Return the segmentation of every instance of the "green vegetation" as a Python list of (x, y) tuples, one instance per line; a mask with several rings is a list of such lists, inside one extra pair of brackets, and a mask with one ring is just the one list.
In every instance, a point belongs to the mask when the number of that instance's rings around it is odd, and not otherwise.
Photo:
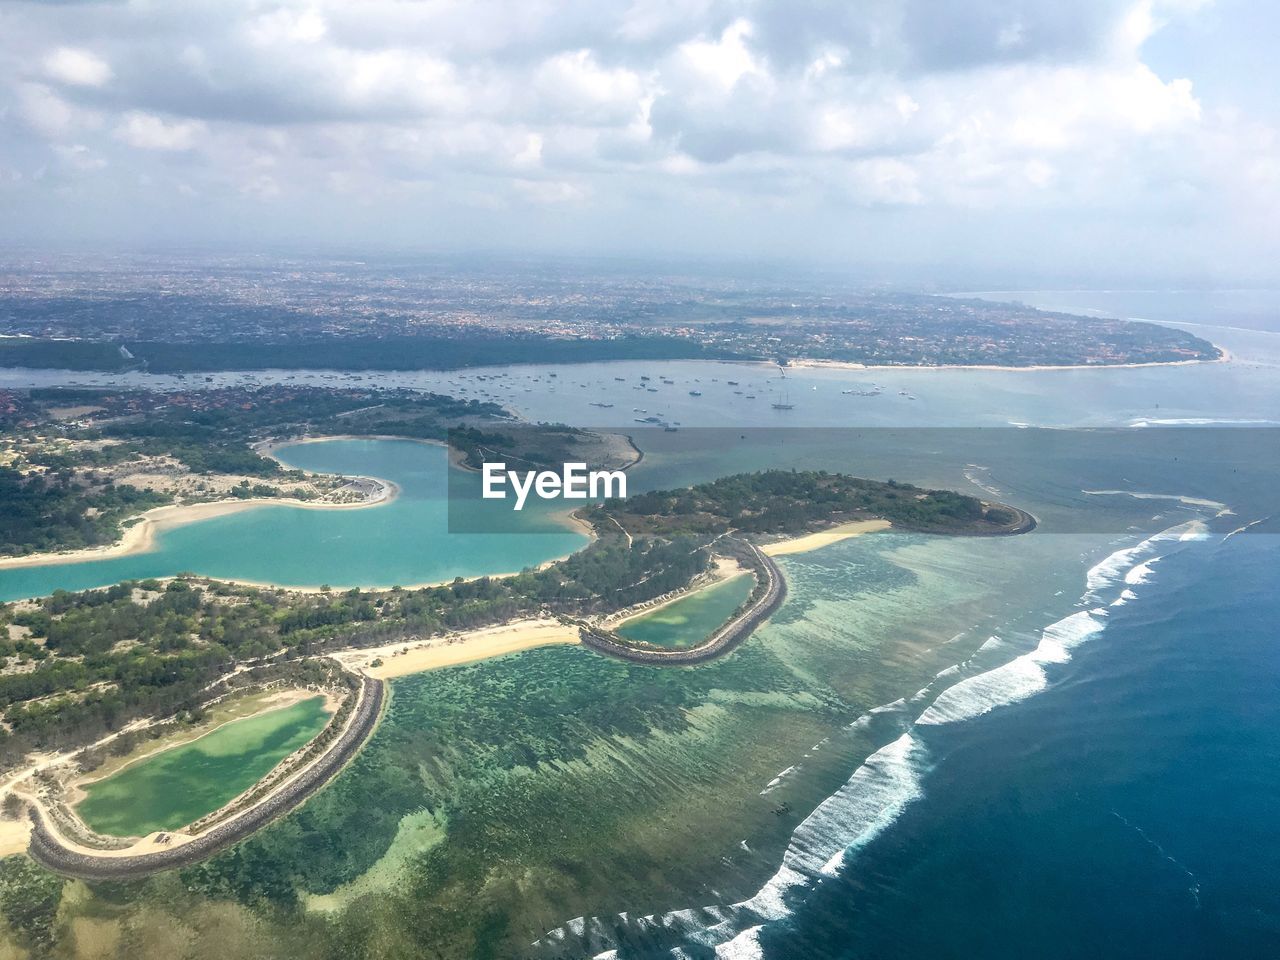
[[(119, 538), (123, 518), (173, 499), (169, 493), (145, 492), (114, 480), (141, 471), (177, 472), (190, 478), (185, 498), (316, 496), (309, 488), (288, 486), (306, 481), (304, 472), (291, 470), (251, 448), (253, 441), (310, 435), (393, 436), (455, 442), (472, 460), (484, 452), (518, 462), (550, 463), (579, 458), (604, 465), (627, 455), (612, 438), (564, 426), (520, 428), (499, 405), (411, 391), (278, 386), (250, 389), (214, 389), (168, 394), (140, 391), (33, 389), (20, 395), (0, 392), (0, 401), (11, 402), (15, 412), (0, 422), (0, 441), (7, 441), (13, 463), (0, 469), (0, 555), (49, 551), (109, 543)], [(237, 485), (201, 482), (218, 474), (244, 477)]]
[(966, 533), (1009, 532), (1020, 515), (1011, 508), (988, 506), (958, 494), (826, 473), (775, 471), (731, 477), (683, 490), (648, 493), (604, 509), (636, 538), (629, 543), (612, 523), (597, 522), (599, 538), (582, 551), (545, 568), (502, 579), (485, 578), (420, 589), (308, 595), (178, 579), (163, 586), (155, 581), (76, 593), (58, 592), (27, 609), (0, 606), (0, 619), (25, 628), (29, 634), (4, 650), (17, 667), (34, 662), (34, 668), (0, 671), (0, 762), (9, 762), (32, 749), (64, 748), (89, 742), (142, 715), (166, 716), (198, 707), (202, 691), (239, 664), (280, 656), (294, 660), (345, 646), (376, 645), (486, 626), (519, 616), (607, 614), (682, 588), (707, 568), (709, 540), (731, 529), (763, 534), (792, 533), (854, 517), (883, 516), (906, 528)]
[(117, 344), (76, 340), (47, 340), (32, 338), (10, 339), (0, 339), (0, 366), (67, 369), (78, 371), (100, 370), (107, 371), (129, 369), (133, 365), (120, 352)]
[(118, 538), (121, 520), (164, 502), (167, 498), (127, 486), (97, 485), (79, 480), (69, 471), (26, 475), (12, 468), (0, 466), (0, 555), (20, 555), (109, 544)]
[[(493, 404), (409, 391), (332, 390), (321, 388), (270, 387), (257, 390), (204, 391), (172, 397), (133, 394), (103, 398), (108, 409), (89, 426), (73, 432), (72, 437), (85, 440), (111, 439), (122, 442), (125, 453), (173, 456), (196, 473), (226, 473), (268, 476), (282, 473), (282, 466), (248, 448), (252, 440), (273, 436), (338, 433), (364, 435), (388, 433), (422, 439), (445, 439), (448, 429), (464, 418), (490, 418), (503, 415), (501, 408)], [(131, 413), (129, 405), (142, 403), (146, 408), (142, 413)], [(112, 458), (123, 454), (110, 447)]]
[[(873, 537), (799, 569), (791, 609), (733, 655), (693, 669), (663, 670), (602, 658), (578, 648), (552, 648), (395, 680), (388, 718), (345, 775), (295, 814), (226, 854), (181, 873), (182, 886), (207, 897), (236, 899), (256, 916), (277, 917), (301, 939), (296, 954), (331, 958), (483, 958), (583, 956), (597, 952), (568, 948), (535, 954), (528, 943), (571, 917), (628, 910), (636, 914), (744, 898), (772, 874), (793, 827), (879, 743), (865, 727), (847, 728), (860, 711), (916, 691), (942, 664), (937, 658), (905, 655), (926, 594), (911, 573), (867, 554)], [(832, 596), (854, 599), (877, 630), (816, 628), (802, 617), (809, 605)], [(424, 819), (444, 826), (444, 836), (405, 854), (403, 829)], [(320, 921), (303, 906), (310, 896), (337, 896), (337, 912)], [(761, 789), (805, 753), (804, 769), (767, 796)], [(946, 617), (941, 603), (935, 633), (945, 638), (961, 613)], [(856, 581), (840, 556), (853, 548), (862, 559)], [(364, 892), (358, 879), (371, 872), (384, 880), (380, 890)]]
[(616, 469), (630, 465), (631, 446), (627, 446), (628, 456), (622, 463), (617, 463), (621, 452), (616, 445), (611, 445), (608, 436), (561, 425), (542, 424), (537, 426), (517, 425), (483, 429), (467, 426), (451, 429), (448, 434), (448, 445), (458, 453), (461, 464), (478, 471), (486, 461), (506, 460), (513, 469), (528, 469), (538, 467), (558, 468), (564, 463), (577, 461), (590, 463), (594, 469)]
[(643, 493), (626, 500), (607, 503), (605, 511), (633, 535), (656, 536), (689, 535), (716, 535), (732, 530), (753, 534), (792, 535), (855, 519), (882, 518), (905, 530), (973, 534), (1019, 532), (1030, 518), (1013, 508), (986, 504), (976, 498), (945, 490), (927, 490), (892, 480), (876, 481), (822, 471), (794, 471), (773, 470), (732, 476), (684, 489)]
[[(123, 938), (111, 954), (142, 958), (188, 955), (237, 959), (266, 954), (285, 960), (439, 957), (443, 959), (530, 956), (529, 942), (568, 917), (624, 910), (644, 912), (747, 897), (772, 873), (795, 823), (847, 778), (849, 769), (897, 732), (849, 723), (863, 711), (915, 691), (965, 650), (939, 643), (973, 620), (975, 605), (1008, 586), (991, 571), (1018, 566), (1017, 549), (987, 541), (957, 542), (948, 552), (956, 569), (983, 568), (982, 585), (929, 570), (925, 586), (910, 571), (879, 556), (910, 551), (911, 537), (870, 537), (788, 562), (791, 598), (768, 628), (727, 658), (692, 669), (659, 670), (603, 658), (579, 648), (552, 648), (395, 680), (388, 715), (371, 741), (337, 780), (293, 814), (207, 863), (142, 882), (94, 885), (83, 906), (64, 908), (54, 929), (58, 950), (71, 956), (86, 916)], [(416, 604), (436, 615), (472, 615), (493, 588), (472, 583), (469, 593), (411, 591), (301, 598), (298, 604), (341, 608), (344, 625), (301, 626), (286, 638), (293, 651), (327, 649), (323, 638), (404, 629), (382, 611)], [(249, 591), (229, 591), (222, 601), (232, 606), (275, 602)], [(554, 567), (565, 595), (593, 592), (581, 581)], [(803, 767), (766, 796), (761, 789), (804, 754)], [(380, 613), (373, 621), (356, 620), (366, 600)], [(625, 552), (616, 540), (597, 543), (596, 549)], [(307, 909), (319, 896), (330, 914)], [(294, 609), (292, 601), (274, 608), (283, 616)]]
[(315, 737), (330, 719), (322, 697), (316, 696), (295, 704), (222, 725), (197, 740), (131, 764), (119, 772), (85, 787), (87, 796), (76, 808), (78, 814), (96, 832), (118, 836), (142, 836), (158, 830), (178, 829), (219, 808), (261, 779), (285, 757)]

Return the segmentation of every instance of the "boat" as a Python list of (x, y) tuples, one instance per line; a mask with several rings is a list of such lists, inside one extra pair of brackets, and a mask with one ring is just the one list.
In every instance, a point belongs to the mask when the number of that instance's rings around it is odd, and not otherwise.
[(726, 385), (733, 386), (738, 386), (740, 385), (738, 381), (728, 380)]
[(776, 410), (790, 410), (794, 409), (794, 405), (790, 402), (788, 394), (784, 392), (780, 400), (771, 404), (772, 408)]
[(689, 395), (693, 397), (698, 397), (702, 396), (702, 392), (695, 390), (689, 391)]
[(596, 401), (598, 402), (591, 402), (590, 405), (595, 407), (604, 408), (612, 408), (615, 404), (602, 402)]

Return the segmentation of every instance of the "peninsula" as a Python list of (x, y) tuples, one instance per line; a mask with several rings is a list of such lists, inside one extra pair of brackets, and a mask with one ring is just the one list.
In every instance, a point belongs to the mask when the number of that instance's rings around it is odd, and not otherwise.
[[(306, 799), (351, 758), (372, 731), (384, 697), (381, 677), (404, 674), (405, 669), (381, 669), (397, 651), (458, 636), (451, 650), (403, 660), (424, 669), (545, 644), (579, 642), (602, 654), (656, 667), (702, 663), (730, 653), (775, 612), (786, 598), (785, 575), (770, 553), (787, 553), (787, 542), (889, 528), (955, 535), (1006, 535), (1029, 531), (1035, 520), (1017, 508), (891, 481), (873, 481), (820, 471), (764, 471), (607, 503), (581, 512), (596, 534), (587, 549), (547, 566), (504, 578), (482, 578), (423, 589), (316, 593), (261, 589), (190, 577), (131, 583), (0, 607), (0, 623), (10, 630), (0, 682), (0, 762), (15, 773), (2, 790), (31, 809), (33, 856), (60, 873), (93, 878), (136, 876), (200, 860), (245, 836)], [(68, 791), (88, 761), (112, 741), (114, 751), (127, 750), (160, 730), (197, 719), (219, 698), (282, 683), (336, 691), (345, 705), (288, 768), (175, 834), (119, 839), (99, 836), (78, 817)], [(609, 626), (620, 612), (691, 592), (712, 581), (726, 562), (755, 580), (748, 598), (710, 635), (676, 651), (626, 639)], [(523, 620), (537, 627), (537, 638), (505, 634), (503, 625)], [(58, 759), (21, 770), (30, 754), (55, 750)], [(478, 638), (474, 655), (468, 649), (468, 636)]]

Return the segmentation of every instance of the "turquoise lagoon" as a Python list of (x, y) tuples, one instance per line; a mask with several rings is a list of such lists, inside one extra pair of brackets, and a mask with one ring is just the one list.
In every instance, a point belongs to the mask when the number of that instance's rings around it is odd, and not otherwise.
[(557, 522), (548, 504), (531, 502), (519, 516), (517, 532), (450, 534), (449, 474), (454, 473), (453, 492), (474, 493), (453, 502), (455, 522), (479, 511), (480, 477), (449, 466), (444, 446), (401, 440), (335, 440), (289, 446), (277, 454), (288, 466), (329, 473), (377, 477), (397, 484), (400, 495), (386, 504), (351, 510), (321, 510), (271, 504), (162, 531), (152, 551), (107, 559), (0, 570), (0, 601), (48, 594), (57, 589), (78, 590), (109, 585), (124, 580), (166, 576), (186, 572), (218, 578), (293, 586), (405, 586), (515, 571), (572, 553), (587, 543), (587, 537)]

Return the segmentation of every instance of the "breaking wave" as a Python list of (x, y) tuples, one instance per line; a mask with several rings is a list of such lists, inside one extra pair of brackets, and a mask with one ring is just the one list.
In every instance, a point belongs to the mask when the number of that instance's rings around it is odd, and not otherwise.
[[(978, 668), (990, 653), (1009, 646), (1001, 637), (990, 637), (969, 660), (940, 671), (931, 685), (915, 696), (874, 708), (849, 725), (864, 728), (875, 716), (897, 713), (904, 732), (869, 756), (843, 785), (795, 828), (779, 869), (751, 898), (737, 903), (686, 909), (645, 917), (575, 918), (538, 943), (559, 948), (587, 933), (598, 943), (608, 943), (621, 920), (634, 935), (651, 934), (656, 953), (673, 958), (704, 956), (708, 948), (727, 960), (752, 960), (763, 956), (759, 936), (763, 926), (791, 915), (790, 903), (837, 873), (847, 859), (889, 827), (909, 804), (923, 796), (923, 781), (932, 763), (926, 741), (930, 728), (972, 719), (1039, 693), (1050, 684), (1044, 667), (1068, 662), (1076, 648), (1105, 631), (1109, 609), (1139, 598), (1135, 590), (1150, 580), (1166, 546), (1207, 537), (1206, 525), (1199, 518), (1172, 526), (1135, 545), (1116, 550), (1088, 570), (1078, 610), (1043, 628), (1033, 649), (1002, 664), (953, 682), (929, 702), (926, 694), (942, 681)], [(1224, 507), (1217, 503), (1189, 501), (1216, 512)], [(911, 714), (922, 705), (925, 709), (912, 721)]]

